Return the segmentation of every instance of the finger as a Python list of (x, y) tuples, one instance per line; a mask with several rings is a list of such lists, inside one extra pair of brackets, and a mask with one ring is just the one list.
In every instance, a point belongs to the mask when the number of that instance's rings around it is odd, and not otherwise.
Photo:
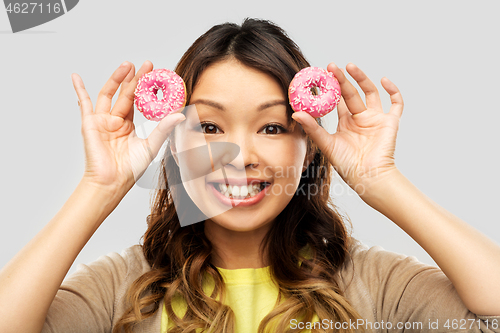
[(362, 112), (367, 109), (357, 90), (350, 82), (346, 77), (343, 71), (340, 70), (334, 63), (330, 63), (327, 67), (327, 70), (333, 73), (338, 80), (341, 88), (341, 93), (349, 110), (353, 114)]
[(100, 91), (96, 103), (96, 113), (109, 113), (111, 108), (112, 100), (113, 97), (122, 82), (129, 72), (130, 70), (130, 63), (126, 61), (117, 68), (108, 80)]
[(137, 84), (138, 80), (146, 73), (150, 72), (153, 68), (153, 64), (149, 61), (145, 61), (137, 72), (133, 79), (129, 82), (124, 90), (123, 94), (120, 95), (117, 100), (111, 111), (111, 114), (126, 119), (124, 118), (130, 119), (129, 113), (133, 113), (134, 94)]
[(323, 153), (328, 156), (332, 153), (333, 147), (332, 135), (327, 132), (324, 128), (320, 126), (312, 116), (305, 112), (301, 111), (293, 113), (292, 118), (301, 124), (303, 129), (306, 133), (314, 142)]
[[(129, 72), (126, 77), (122, 83), (120, 87), (120, 91), (119, 96), (120, 96), (125, 92), (128, 85), (134, 77), (135, 75), (135, 67), (132, 63), (131, 66), (131, 68)], [(126, 119), (131, 121), (132, 123), (133, 121), (134, 112), (133, 105), (132, 105), (130, 110), (126, 117)]]
[(131, 67), (130, 70), (127, 75), (123, 81), (120, 86), (120, 90), (119, 95), (121, 95), (124, 91), (135, 75), (135, 68), (134, 64), (131, 63)]
[(168, 115), (160, 121), (156, 127), (151, 133), (146, 140), (146, 142), (151, 152), (154, 159), (158, 153), (161, 147), (170, 134), (174, 127), (186, 119), (185, 115), (179, 112), (177, 112)]
[(404, 106), (404, 102), (401, 94), (399, 90), (395, 84), (388, 79), (389, 78), (384, 77), (381, 81), (382, 85), (387, 92), (389, 93), (391, 100), (391, 106), (389, 112), (389, 113), (397, 115), (399, 117), (401, 117), (403, 110)]
[(381, 102), (378, 90), (375, 85), (360, 68), (350, 62), (346, 67), (347, 71), (356, 82), (365, 94), (366, 102), (366, 108), (374, 108), (379, 110), (383, 113), (382, 105)]
[(92, 102), (85, 88), (83, 81), (79, 75), (75, 73), (74, 72), (71, 76), (73, 85), (78, 97), (79, 101), (80, 109), (82, 117), (85, 115), (88, 115), (93, 113), (93, 107)]
[(340, 121), (340, 118), (346, 115), (350, 116), (351, 115), (343, 97), (341, 96), (340, 102), (338, 103), (337, 107), (338, 117)]

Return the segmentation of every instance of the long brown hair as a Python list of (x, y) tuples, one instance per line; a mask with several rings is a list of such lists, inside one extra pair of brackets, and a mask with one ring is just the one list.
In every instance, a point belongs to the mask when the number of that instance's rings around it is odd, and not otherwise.
[[(274, 309), (263, 319), (259, 327), (259, 332), (266, 332), (272, 327), (274, 332), (293, 332), (288, 323), (293, 319), (312, 320), (314, 313), (320, 318), (343, 322), (359, 319), (359, 315), (346, 300), (337, 283), (337, 273), (348, 258), (349, 236), (342, 217), (337, 211), (329, 194), (332, 168), (327, 158), (308, 137), (308, 152), (313, 158), (307, 169), (303, 172), (298, 189), (286, 208), (276, 217), (262, 244), (271, 263), (270, 270), (274, 281), (279, 289), (279, 298)], [(148, 217), (148, 228), (143, 238), (143, 249), (145, 257), (151, 266), (151, 270), (136, 280), (128, 291), (129, 309), (119, 321), (113, 332), (130, 331), (135, 324), (153, 315), (158, 309), (163, 298), (169, 318), (176, 325), (168, 332), (177, 333), (193, 332), (200, 328), (213, 332), (234, 332), (235, 317), (231, 308), (220, 301), (224, 296), (225, 288), (222, 276), (212, 262), (212, 245), (204, 233), (204, 221), (180, 228), (179, 215), (189, 213), (177, 211), (166, 179), (177, 179), (180, 184), (180, 172), (167, 145), (166, 154), (162, 161), (158, 188), (155, 193), (151, 213)], [(241, 26), (231, 23), (226, 23), (214, 26), (196, 40), (182, 57), (175, 70), (184, 80), (188, 96), (187, 104), (197, 81), (204, 69), (217, 62), (232, 58), (247, 66), (260, 70), (273, 76), (282, 87), (284, 96), (287, 96), (288, 87), (295, 74), (301, 69), (310, 66), (298, 47), (281, 28), (270, 21), (246, 18)], [(181, 319), (174, 313), (171, 303), (176, 296), (182, 298), (187, 306), (185, 314)], [(206, 278), (212, 279), (215, 286), (210, 296), (201, 288)], [(293, 110), (288, 106), (287, 111), (291, 122)], [(307, 248), (311, 252), (305, 257), (302, 250)], [(316, 194), (311, 195), (311, 188), (316, 189)], [(186, 193), (176, 194), (189, 198)]]

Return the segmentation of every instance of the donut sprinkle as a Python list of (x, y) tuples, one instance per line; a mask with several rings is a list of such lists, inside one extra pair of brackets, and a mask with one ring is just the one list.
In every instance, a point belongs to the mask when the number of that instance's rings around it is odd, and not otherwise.
[[(298, 72), (294, 77), (290, 84), (288, 92), (290, 105), (295, 112), (303, 111), (307, 112), (312, 116), (316, 118), (324, 116), (333, 110), (340, 101), (341, 95), (340, 85), (337, 79), (332, 73), (317, 67), (307, 67)], [(318, 95), (313, 94), (312, 89), (320, 90)]]
[[(148, 120), (159, 121), (169, 114), (172, 113), (185, 105), (186, 98), (185, 85), (181, 77), (171, 70), (165, 69), (157, 69), (143, 75), (139, 80), (135, 92), (135, 104), (138, 109)], [(157, 94), (160, 89), (162, 91), (163, 97), (159, 100)]]

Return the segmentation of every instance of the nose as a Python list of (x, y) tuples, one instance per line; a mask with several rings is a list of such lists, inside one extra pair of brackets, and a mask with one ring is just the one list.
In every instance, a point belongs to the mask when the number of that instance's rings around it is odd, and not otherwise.
[[(208, 148), (208, 155), (213, 172), (225, 166), (237, 158), (240, 154), (240, 148), (237, 144), (230, 142), (207, 142)], [(197, 162), (201, 163), (202, 161), (200, 157)]]
[(238, 156), (234, 159), (230, 161), (227, 161), (227, 163), (233, 166), (237, 169), (244, 169), (247, 167), (256, 167), (259, 163), (259, 155), (252, 136), (238, 135), (233, 135), (228, 138), (229, 141), (235, 144), (239, 147), (240, 152)]

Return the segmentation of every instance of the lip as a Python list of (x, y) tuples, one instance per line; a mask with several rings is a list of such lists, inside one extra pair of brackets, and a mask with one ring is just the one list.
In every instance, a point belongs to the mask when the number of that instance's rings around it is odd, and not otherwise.
[[(214, 188), (213, 182), (207, 182), (206, 187), (212, 191), (214, 195), (222, 204), (233, 207), (238, 206), (242, 206), (242, 207), (254, 205), (260, 202), (265, 196), (267, 192), (271, 185), (271, 183), (267, 186), (255, 196), (250, 198), (242, 199), (241, 200), (229, 198), (224, 195)], [(261, 183), (260, 179), (258, 182)]]
[(227, 178), (225, 179), (217, 179), (209, 181), (206, 182), (209, 183), (219, 183), (229, 185), (238, 185), (236, 186), (243, 185), (249, 185), (256, 184), (264, 182), (268, 183), (272, 183), (270, 181), (262, 180), (264, 179), (252, 178)]

